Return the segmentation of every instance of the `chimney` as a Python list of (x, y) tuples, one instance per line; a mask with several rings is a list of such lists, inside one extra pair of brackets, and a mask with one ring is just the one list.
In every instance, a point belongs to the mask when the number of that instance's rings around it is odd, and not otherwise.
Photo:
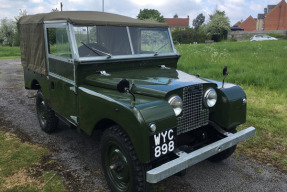
[(267, 12), (267, 8), (264, 8), (264, 13), (266, 16)]

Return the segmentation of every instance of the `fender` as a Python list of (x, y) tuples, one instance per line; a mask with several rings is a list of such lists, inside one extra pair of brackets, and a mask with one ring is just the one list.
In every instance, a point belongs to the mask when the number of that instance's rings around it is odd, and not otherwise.
[(113, 90), (88, 86), (87, 85), (78, 87), (79, 116), (80, 128), (90, 136), (92, 134), (96, 124), (103, 119), (108, 119), (113, 121), (122, 127), (128, 135), (134, 147), (138, 157), (141, 162), (146, 163), (150, 162), (150, 149), (149, 136), (151, 135), (149, 127), (150, 123), (155, 123), (157, 126), (157, 131), (163, 130), (167, 127), (172, 127), (176, 126), (176, 119), (172, 108), (165, 99), (161, 101), (155, 98), (137, 95), (135, 104), (132, 104), (130, 95)]
[(244, 90), (240, 87), (236, 85), (229, 83), (225, 83), (223, 88), (222, 86), (222, 82), (210, 80), (208, 78), (208, 81), (212, 82), (217, 84), (218, 89), (217, 91), (218, 97), (216, 105), (210, 110), (210, 120), (213, 121), (223, 128), (228, 130), (246, 122), (247, 99)]

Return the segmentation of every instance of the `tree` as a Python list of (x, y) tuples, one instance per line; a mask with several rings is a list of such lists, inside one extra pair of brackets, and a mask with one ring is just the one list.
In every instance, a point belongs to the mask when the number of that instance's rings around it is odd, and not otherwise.
[(210, 21), (206, 26), (206, 30), (207, 34), (211, 37), (212, 40), (216, 41), (216, 42), (227, 38), (227, 35), (230, 30), (230, 22), (228, 17), (226, 16), (224, 11), (220, 12), (222, 11), (215, 10), (217, 11), (212, 15), (210, 15)]
[(14, 18), (16, 22), (17, 23), (22, 16), (26, 16), (27, 15), (27, 11), (24, 9), (25, 10), (20, 9), (19, 11), (19, 15), (14, 17)]
[[(19, 34), (18, 28), (16, 26), (16, 30), (15, 35), (13, 41), (13, 45), (18, 46), (20, 45)], [(20, 9), (19, 11), (19, 15), (14, 17), (14, 18), (16, 22), (17, 24), (18, 22), (22, 16), (26, 16), (27, 15), (27, 11), (24, 9), (25, 10)]]
[(144, 10), (140, 10), (139, 14), (137, 16), (138, 19), (143, 20), (154, 21), (161, 22), (165, 22), (164, 18), (158, 10), (152, 9), (142, 9)]
[(174, 18), (178, 18), (178, 14), (176, 14), (172, 17)]
[(205, 17), (201, 12), (193, 21), (193, 25), (195, 30), (198, 30), (199, 27), (202, 26), (202, 25), (205, 21)]
[(13, 46), (13, 42), (15, 37), (16, 31), (16, 25), (14, 21), (10, 19), (5, 18), (1, 20), (0, 31), (0, 39), (3, 45)]

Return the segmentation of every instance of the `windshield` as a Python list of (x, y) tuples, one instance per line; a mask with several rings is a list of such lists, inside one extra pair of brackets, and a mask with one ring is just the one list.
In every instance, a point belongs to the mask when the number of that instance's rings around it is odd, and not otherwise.
[(131, 27), (107, 26), (74, 26), (74, 32), (78, 50), (79, 56), (82, 57), (114, 56), (121, 55), (140, 55), (149, 54), (158, 55), (163, 54), (174, 53), (172, 45), (168, 28), (153, 28)]

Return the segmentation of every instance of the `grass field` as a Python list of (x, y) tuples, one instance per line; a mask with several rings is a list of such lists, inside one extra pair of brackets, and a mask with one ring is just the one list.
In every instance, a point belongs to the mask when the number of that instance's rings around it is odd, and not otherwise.
[(239, 129), (249, 126), (254, 126), (256, 129), (256, 136), (238, 146), (237, 154), (245, 154), (265, 163), (273, 165), (283, 170), (287, 171), (287, 106), (286, 98), (287, 94), (287, 54), (287, 41), (278, 41), (248, 42), (230, 42), (210, 44), (186, 45), (177, 45), (176, 48), (182, 55), (178, 68), (191, 74), (195, 74), (199, 73), (201, 77), (219, 80), (222, 81), (222, 68), (227, 64), (229, 75), (226, 79), (227, 82), (234, 83), (240, 85), (246, 92), (248, 100), (247, 124), (239, 127)]
[(53, 165), (53, 161), (49, 161), (47, 162), (43, 161), (43, 156), (44, 157), (48, 154), (47, 150), (34, 144), (30, 144), (22, 141), (14, 135), (10, 133), (0, 132), (0, 192), (12, 192), (16, 191), (31, 192), (36, 192), (41, 191), (45, 192), (52, 191), (56, 191), (60, 192), (65, 191), (64, 185), (61, 177), (57, 173), (56, 171), (47, 170), (43, 167), (50, 167)]
[(20, 58), (21, 54), (20, 53), (20, 47), (14, 47), (0, 46), (0, 59), (7, 59), (16, 58)]

